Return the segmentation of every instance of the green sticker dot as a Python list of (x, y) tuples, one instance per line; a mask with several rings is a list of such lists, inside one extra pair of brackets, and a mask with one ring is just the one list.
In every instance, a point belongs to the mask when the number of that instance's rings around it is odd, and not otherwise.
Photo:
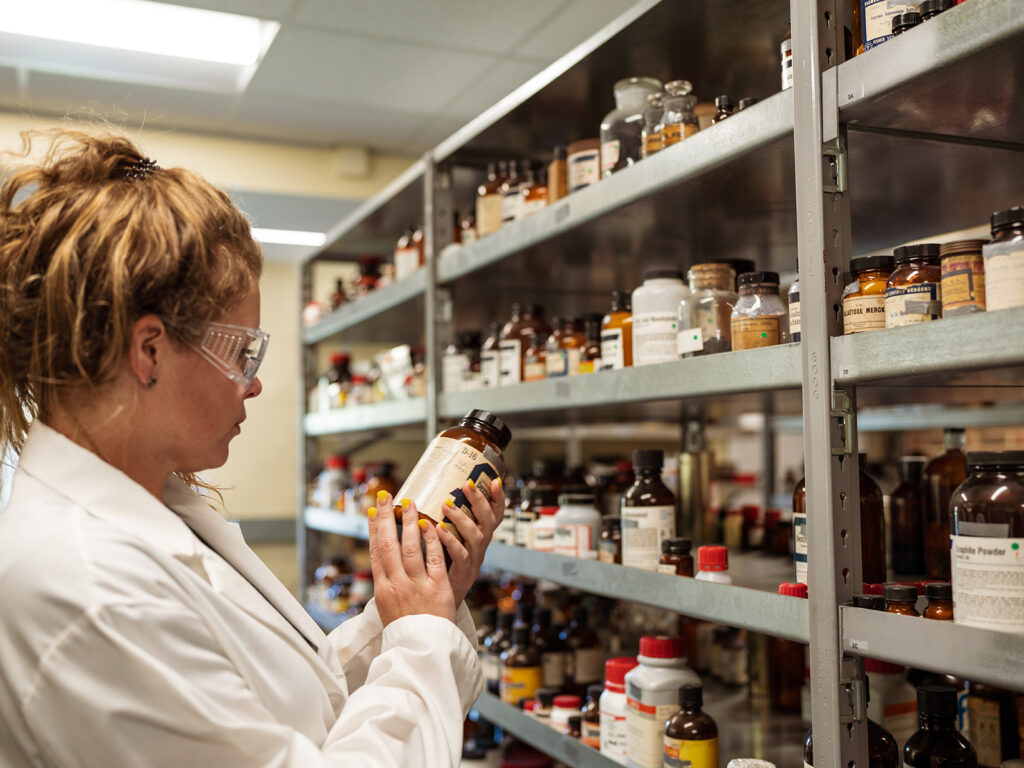
[(762, 332), (761, 334), (761, 338), (767, 338), (767, 332)]
[(1014, 542), (1010, 547), (1014, 550), (1019, 550), (1020, 546), (1018, 542)]

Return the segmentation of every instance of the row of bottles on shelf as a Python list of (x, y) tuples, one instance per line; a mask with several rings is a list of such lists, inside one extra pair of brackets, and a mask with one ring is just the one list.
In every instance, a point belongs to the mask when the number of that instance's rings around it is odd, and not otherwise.
[(373, 596), (373, 582), (372, 571), (364, 569), (354, 568), (347, 557), (335, 557), (317, 567), (312, 582), (307, 586), (306, 599), (308, 603), (323, 611), (340, 617), (349, 618), (360, 613)]
[(371, 463), (350, 471), (350, 463), (347, 456), (331, 455), (326, 458), (323, 470), (317, 476), (315, 482), (310, 485), (308, 495), (310, 505), (318, 508), (363, 515), (375, 504), (378, 493), (382, 491), (392, 495), (396, 494), (400, 486), (394, 474), (396, 467), (394, 462)]
[(332, 353), (329, 358), (330, 367), (320, 375), (308, 392), (308, 413), (325, 413), (347, 407), (422, 397), (426, 395), (426, 368), (423, 347), (410, 345), (399, 345), (376, 354), (370, 361), (353, 362), (349, 354), (342, 352)]
[(861, 54), (931, 19), (965, 0), (927, 0), (915, 2), (908, 2), (904, 0), (853, 0), (852, 7), (850, 37), (847, 41), (847, 57)]

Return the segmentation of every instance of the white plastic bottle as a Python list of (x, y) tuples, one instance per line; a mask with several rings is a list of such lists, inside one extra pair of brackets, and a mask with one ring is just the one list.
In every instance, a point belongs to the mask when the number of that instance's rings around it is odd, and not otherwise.
[(625, 675), (639, 664), (635, 657), (615, 657), (607, 660), (605, 664), (605, 689), (599, 700), (600, 720), (600, 753), (621, 765), (626, 765), (627, 757), (626, 730), (626, 721), (628, 706), (625, 691)]
[(542, 507), (538, 512), (538, 516), (533, 525), (533, 531), (532, 535), (533, 549), (545, 552), (554, 552), (556, 523), (555, 518), (558, 508), (552, 507)]
[(684, 684), (701, 684), (700, 678), (686, 664), (683, 656), (681, 639), (677, 637), (655, 636), (642, 636), (640, 642), (639, 665), (625, 675), (627, 705), (627, 767), (632, 768), (662, 768), (664, 757), (664, 735), (665, 723), (678, 709), (678, 688)]
[(681, 301), (689, 295), (688, 286), (684, 283), (682, 270), (669, 268), (647, 270), (644, 276), (644, 282), (632, 294), (633, 365), (638, 366), (677, 360), (678, 307)]
[(725, 584), (732, 584), (732, 578), (728, 571), (728, 549), (723, 546), (707, 545), (698, 548), (698, 571), (695, 578), (700, 580)]
[(587, 559), (596, 559), (601, 527), (601, 517), (596, 507), (593, 495), (588, 493), (567, 493), (559, 496), (559, 509), (555, 517), (554, 550), (556, 554)]

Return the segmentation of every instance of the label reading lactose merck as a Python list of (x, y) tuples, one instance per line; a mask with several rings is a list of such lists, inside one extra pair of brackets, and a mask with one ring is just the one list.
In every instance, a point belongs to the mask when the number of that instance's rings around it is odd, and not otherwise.
[(886, 325), (885, 304), (885, 296), (880, 295), (856, 296), (847, 296), (842, 301), (844, 334), (850, 334), (885, 329)]
[(438, 522), (445, 520), (446, 502), (450, 502), (472, 516), (471, 507), (462, 490), (463, 485), (467, 479), (473, 480), (479, 490), (489, 499), (491, 481), (504, 475), (504, 465), (497, 453), (489, 450), (482, 452), (462, 441), (440, 436), (435, 437), (395, 497), (399, 499), (408, 498), (415, 502), (419, 512)]
[(953, 592), (955, 623), (995, 630), (1024, 634), (1024, 539), (953, 535), (951, 539)]

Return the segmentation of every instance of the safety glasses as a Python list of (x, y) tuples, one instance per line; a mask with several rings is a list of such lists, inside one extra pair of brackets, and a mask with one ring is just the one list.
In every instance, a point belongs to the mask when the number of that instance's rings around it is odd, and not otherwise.
[(264, 358), (269, 342), (269, 334), (262, 330), (236, 325), (208, 321), (195, 324), (195, 328), (201, 332), (199, 336), (190, 346), (230, 379), (241, 386), (244, 392), (248, 392)]

